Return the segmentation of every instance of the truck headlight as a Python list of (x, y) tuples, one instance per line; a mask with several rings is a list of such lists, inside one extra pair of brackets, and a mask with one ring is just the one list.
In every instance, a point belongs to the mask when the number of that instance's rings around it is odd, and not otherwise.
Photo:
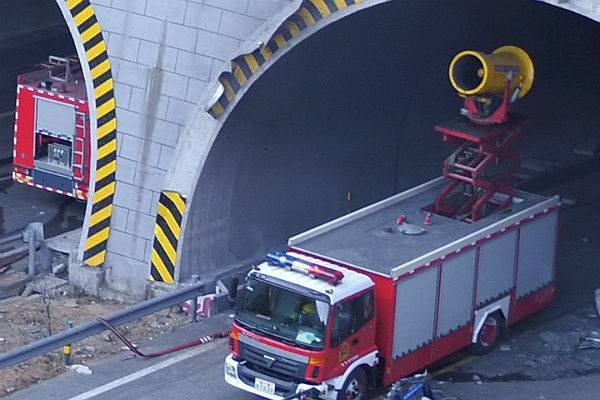
[(234, 366), (227, 363), (225, 363), (224, 370), (225, 374), (232, 377), (237, 378), (236, 369)]

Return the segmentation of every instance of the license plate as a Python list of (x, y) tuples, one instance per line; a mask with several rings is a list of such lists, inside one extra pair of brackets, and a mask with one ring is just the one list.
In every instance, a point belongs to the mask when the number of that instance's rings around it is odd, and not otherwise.
[(267, 381), (259, 378), (255, 378), (255, 388), (260, 391), (270, 394), (275, 394), (275, 384), (272, 382)]

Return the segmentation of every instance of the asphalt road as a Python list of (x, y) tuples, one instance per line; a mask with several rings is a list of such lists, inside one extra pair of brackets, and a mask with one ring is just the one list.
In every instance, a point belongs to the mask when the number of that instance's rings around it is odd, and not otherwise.
[[(6, 398), (6, 400), (130, 400), (134, 399), (157, 400), (201, 400), (205, 399), (226, 400), (234, 399), (249, 400), (258, 398), (240, 391), (227, 385), (223, 378), (223, 361), (227, 352), (227, 340), (222, 340), (170, 356), (152, 360), (132, 359), (125, 359), (126, 353), (90, 365), (93, 375), (81, 375), (71, 372), (29, 388)], [(450, 395), (458, 396), (462, 400), (530, 400), (534, 399), (547, 400), (559, 400), (579, 398), (592, 400), (600, 391), (600, 376), (593, 375), (564, 380), (522, 382), (437, 384), (435, 386)], [(226, 316), (218, 316), (196, 324), (190, 325), (166, 337), (159, 338), (147, 345), (141, 346), (142, 350), (152, 351), (184, 342), (224, 328), (230, 324), (230, 318)]]

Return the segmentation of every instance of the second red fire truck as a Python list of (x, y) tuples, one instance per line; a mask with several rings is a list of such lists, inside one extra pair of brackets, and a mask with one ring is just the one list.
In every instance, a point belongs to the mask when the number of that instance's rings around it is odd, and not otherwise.
[(47, 63), (41, 65), (39, 70), (18, 76), (13, 159), (13, 178), (16, 182), (87, 201), (90, 181), (90, 125), (89, 110), (85, 84), (79, 62), (76, 58), (66, 58), (50, 56)]

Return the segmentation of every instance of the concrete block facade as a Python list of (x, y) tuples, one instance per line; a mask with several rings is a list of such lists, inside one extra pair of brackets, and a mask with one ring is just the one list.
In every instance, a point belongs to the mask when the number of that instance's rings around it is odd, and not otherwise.
[[(174, 163), (173, 157), (178, 140), (191, 116), (192, 111), (210, 80), (215, 78), (223, 64), (236, 54), (236, 48), (268, 19), (293, 2), (293, 0), (92, 0), (98, 18), (103, 27), (115, 76), (118, 125), (118, 149), (117, 184), (106, 266), (106, 284), (117, 290), (140, 293), (145, 287), (152, 251), (153, 227), (161, 189), (165, 187), (164, 176)], [(539, 0), (578, 12), (598, 20), (600, 16), (600, 0)]]
[(115, 93), (117, 103), (118, 137), (117, 183), (106, 265), (106, 284), (115, 290), (142, 293), (148, 275), (156, 210), (166, 171), (170, 168), (175, 147), (194, 106), (211, 78), (215, 77), (222, 65), (235, 54), (236, 48), (266, 20), (291, 3), (291, 0), (91, 0), (103, 29), (116, 82)]

